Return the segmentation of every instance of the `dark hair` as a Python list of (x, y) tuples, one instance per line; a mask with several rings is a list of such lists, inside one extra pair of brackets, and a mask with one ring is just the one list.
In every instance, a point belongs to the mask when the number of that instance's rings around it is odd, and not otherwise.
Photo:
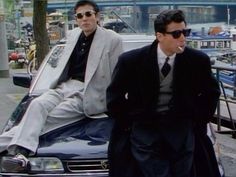
[(97, 13), (99, 12), (99, 7), (98, 6), (94, 1), (90, 0), (81, 0), (77, 2), (74, 7), (74, 13), (76, 13), (76, 11), (78, 8), (78, 7), (86, 5), (91, 5), (92, 6), (94, 11)]
[(184, 11), (173, 9), (175, 10), (166, 10), (162, 12), (158, 15), (157, 16), (154, 22), (154, 25), (155, 33), (159, 32), (162, 33), (166, 32), (166, 28), (171, 22), (175, 22), (179, 23), (184, 22), (186, 25), (185, 16), (183, 12)]

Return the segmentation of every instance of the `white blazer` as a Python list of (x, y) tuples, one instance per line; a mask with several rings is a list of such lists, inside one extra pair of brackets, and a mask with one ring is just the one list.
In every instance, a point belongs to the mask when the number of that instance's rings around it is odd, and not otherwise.
[[(84, 88), (84, 95), (83, 102), (84, 112), (86, 116), (91, 117), (98, 115), (107, 111), (106, 104), (106, 90), (111, 80), (111, 76), (114, 68), (118, 60), (119, 55), (123, 52), (122, 42), (122, 38), (116, 33), (114, 31), (105, 29), (98, 26), (97, 25), (97, 29), (95, 33), (88, 57), (87, 66), (85, 75)], [(82, 31), (80, 28), (76, 28), (68, 33), (67, 38), (67, 42), (64, 51), (60, 60), (67, 63)]]

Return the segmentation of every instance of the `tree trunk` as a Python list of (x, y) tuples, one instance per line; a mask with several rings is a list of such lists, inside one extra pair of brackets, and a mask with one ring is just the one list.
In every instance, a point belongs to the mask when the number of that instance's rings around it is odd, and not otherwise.
[(34, 36), (36, 44), (36, 50), (37, 66), (39, 67), (49, 50), (49, 39), (46, 27), (46, 14), (47, 4), (47, 0), (34, 0), (33, 3), (33, 26)]

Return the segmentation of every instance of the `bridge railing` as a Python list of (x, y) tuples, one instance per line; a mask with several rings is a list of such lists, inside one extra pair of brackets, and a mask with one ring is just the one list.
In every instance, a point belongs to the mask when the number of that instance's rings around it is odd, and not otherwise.
[[(216, 119), (215, 123), (217, 124), (217, 131), (220, 133), (228, 133), (232, 134), (232, 138), (236, 138), (236, 120), (234, 116), (236, 115), (236, 78), (234, 78), (234, 85), (232, 86), (225, 84), (221, 81), (220, 74), (222, 71), (233, 72), (236, 76), (236, 67), (228, 67), (216, 65), (213, 65), (212, 68), (215, 72), (216, 77), (219, 82), (221, 89), (222, 93), (220, 98), (215, 117)], [(232, 91), (232, 95), (229, 96), (226, 92), (227, 89), (231, 91)], [(229, 130), (222, 130), (222, 126), (225, 127), (229, 128)], [(231, 111), (233, 110), (234, 112)]]
[[(115, 4), (126, 3), (128, 4), (126, 5), (144, 4), (168, 4), (172, 5), (179, 4), (200, 4), (198, 5), (205, 4), (220, 4), (225, 5), (234, 4), (236, 3), (235, 0), (207, 0), (209, 1), (203, 0), (166, 0), (129, 0), (95, 0), (96, 3), (100, 4), (104, 4), (104, 3), (108, 4), (110, 3), (111, 5), (115, 3)], [(48, 0), (48, 4), (58, 3), (69, 4), (75, 4), (76, 0), (58, 0), (56, 1), (52, 0)]]

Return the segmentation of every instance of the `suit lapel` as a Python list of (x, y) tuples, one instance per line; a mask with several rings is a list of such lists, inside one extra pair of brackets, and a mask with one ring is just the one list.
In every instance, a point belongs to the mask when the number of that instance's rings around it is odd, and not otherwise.
[[(81, 29), (77, 28), (76, 28), (73, 30), (69, 33), (68, 32), (67, 41), (65, 47), (63, 50), (62, 56), (61, 57), (59, 61), (61, 63), (57, 65), (60, 66), (66, 66), (68, 62), (76, 44), (81, 33)], [(61, 68), (57, 68), (57, 72), (61, 75), (62, 71), (63, 73), (64, 67), (59, 67)], [(58, 80), (60, 81), (64, 80), (62, 79), (63, 80)]]
[[(100, 27), (97, 27), (97, 29), (94, 36), (93, 42), (92, 42), (88, 58), (86, 71), (85, 76), (85, 88), (86, 88), (88, 83), (89, 83), (97, 68), (101, 59), (101, 58), (105, 45), (104, 37), (102, 31)], [(101, 42), (102, 41), (104, 42)]]
[(80, 28), (76, 28), (68, 35), (67, 39), (68, 38), (66, 43), (65, 52), (67, 57), (70, 58), (69, 56), (71, 56), (71, 54), (74, 49), (77, 42), (82, 31)]
[(151, 52), (150, 50), (151, 56), (150, 54), (151, 63), (150, 61), (151, 67), (150, 65), (151, 69), (150, 70), (152, 71), (151, 75), (153, 78), (153, 82), (150, 84), (154, 84), (150, 87), (152, 87), (154, 95), (153, 96), (155, 99), (155, 104), (157, 103), (157, 99), (159, 92), (160, 79), (159, 72), (158, 62), (157, 51), (157, 47), (158, 43), (155, 41), (154, 41), (151, 47)]

